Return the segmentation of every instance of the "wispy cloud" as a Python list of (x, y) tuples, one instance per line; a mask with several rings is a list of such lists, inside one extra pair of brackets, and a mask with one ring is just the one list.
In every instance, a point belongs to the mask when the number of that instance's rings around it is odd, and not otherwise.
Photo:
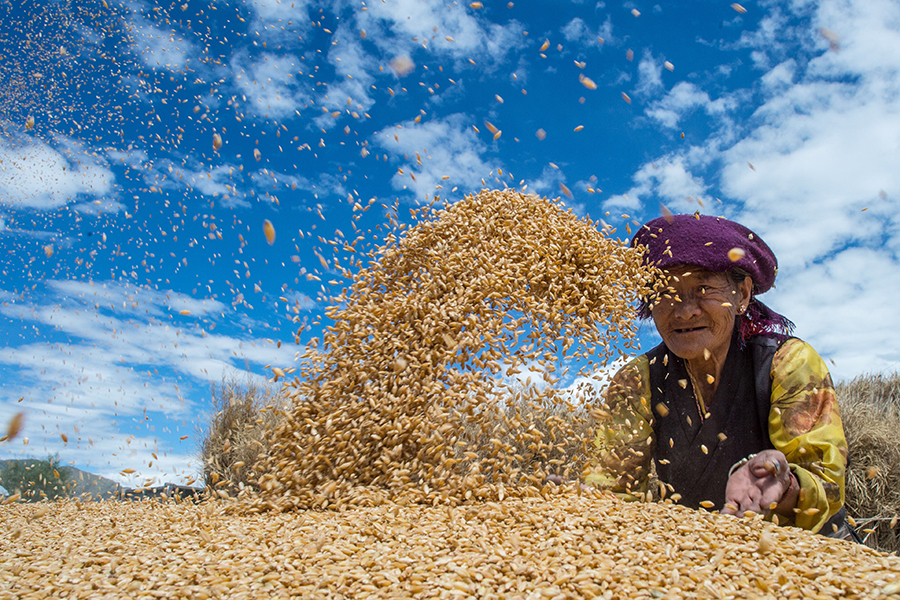
[[(613, 197), (607, 204), (635, 208), (642, 205), (654, 217), (656, 200), (671, 201), (670, 209), (687, 212), (697, 209), (734, 218), (758, 232), (775, 251), (781, 263), (777, 289), (763, 298), (798, 322), (798, 333), (834, 362), (837, 376), (887, 368), (900, 361), (900, 346), (888, 332), (900, 327), (900, 320), (890, 316), (889, 296), (898, 292), (898, 280), (883, 275), (900, 271), (897, 236), (900, 228), (895, 199), (900, 197), (900, 177), (893, 159), (899, 150), (895, 132), (900, 130), (900, 38), (900, 7), (891, 2), (875, 2), (863, 9), (858, 3), (822, 2), (802, 26), (778, 12), (762, 20), (758, 29), (743, 36), (741, 44), (760, 52), (756, 67), (766, 70), (755, 89), (737, 90), (714, 101), (694, 83), (681, 82), (649, 107), (646, 115), (666, 128), (676, 127), (680, 119), (698, 107), (715, 118), (712, 135), (705, 141), (645, 164), (634, 174), (634, 186), (624, 195)], [(750, 119), (737, 120), (738, 100), (758, 102)], [(791, 49), (813, 53), (806, 63), (784, 56)], [(721, 190), (724, 206), (710, 199), (712, 186)], [(682, 201), (687, 196), (706, 202), (704, 208)], [(833, 28), (828, 37), (811, 33), (822, 27)]]
[(0, 202), (17, 209), (27, 208), (42, 210), (51, 210), (79, 200), (94, 200), (108, 194), (112, 189), (115, 177), (104, 162), (71, 140), (63, 137), (56, 137), (52, 143), (36, 137), (24, 137), (0, 139)]
[(436, 194), (447, 195), (441, 189), (456, 186), (469, 190), (481, 187), (481, 180), (497, 169), (484, 156), (488, 150), (487, 144), (476, 135), (467, 116), (462, 114), (456, 114), (416, 124), (411, 120), (377, 133), (372, 141), (374, 145), (382, 148), (395, 157), (403, 157), (403, 173), (396, 173), (392, 179), (395, 189), (409, 189), (419, 201)]
[(418, 49), (429, 49), (440, 54), (447, 54), (459, 60), (476, 60), (480, 68), (493, 69), (505, 61), (507, 56), (527, 42), (522, 33), (523, 27), (513, 20), (506, 24), (490, 23), (477, 16), (467, 3), (450, 4), (409, 0), (398, 0), (390, 3), (372, 3), (367, 11), (357, 14), (359, 25), (368, 32), (367, 38), (389, 56), (404, 53), (409, 54)]
[(236, 55), (231, 61), (232, 75), (232, 85), (235, 92), (246, 98), (246, 102), (242, 106), (253, 115), (264, 118), (283, 119), (290, 117), (307, 106), (311, 98), (306, 81), (307, 69), (302, 67), (302, 62), (298, 56), (289, 53), (277, 54), (268, 52), (252, 56), (246, 53)]
[(591, 28), (583, 19), (576, 17), (567, 23), (560, 31), (567, 42), (576, 44), (583, 47), (588, 47), (601, 46), (607, 43), (616, 43), (617, 41), (613, 35), (613, 28), (611, 19), (608, 15), (604, 22), (596, 28)]
[[(24, 433), (32, 444), (15, 449), (20, 456), (58, 452), (81, 464), (96, 464), (101, 456), (114, 473), (128, 466), (143, 474), (167, 475), (145, 466), (154, 460), (149, 453), (169, 453), (172, 464), (184, 468), (197, 441), (193, 435), (203, 407), (190, 400), (201, 389), (231, 373), (245, 371), (247, 377), (261, 378), (250, 371), (267, 364), (291, 366), (297, 350), (265, 339), (216, 334), (214, 330), (232, 308), (214, 300), (196, 298), (172, 291), (159, 291), (112, 281), (104, 282), (50, 281), (41, 296), (5, 294), (0, 316), (46, 330), (45, 342), (9, 346), (0, 352), (0, 363), (16, 368), (18, 377), (5, 380), (8, 400), (0, 405), (0, 412), (7, 417), (24, 408), (34, 426)], [(147, 413), (154, 415), (152, 430), (143, 424)], [(296, 298), (307, 309), (310, 301), (301, 295)], [(11, 400), (21, 395), (23, 402)]]
[[(715, 100), (711, 99), (708, 93), (700, 89), (696, 84), (682, 81), (673, 86), (662, 98), (652, 101), (645, 112), (648, 117), (668, 128), (675, 129), (681, 120), (697, 108), (703, 109), (707, 115), (720, 118), (726, 116), (729, 111), (734, 109), (736, 105), (736, 98), (727, 96)], [(639, 83), (639, 87), (645, 93), (659, 90), (659, 86), (651, 84), (642, 87)]]

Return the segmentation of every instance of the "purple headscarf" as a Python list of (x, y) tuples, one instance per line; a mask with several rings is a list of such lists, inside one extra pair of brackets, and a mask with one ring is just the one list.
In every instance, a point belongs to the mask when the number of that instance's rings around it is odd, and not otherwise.
[[(794, 326), (790, 320), (772, 310), (754, 297), (772, 288), (777, 272), (777, 260), (774, 254), (761, 238), (742, 225), (723, 218), (695, 214), (691, 215), (675, 215), (656, 218), (641, 226), (631, 241), (632, 248), (641, 245), (646, 247), (645, 262), (663, 269), (684, 265), (695, 265), (713, 272), (727, 272), (737, 269), (747, 273), (753, 281), (752, 297), (746, 312), (739, 317), (738, 330), (742, 342), (755, 335), (768, 333), (789, 336)], [(641, 316), (650, 317), (649, 306), (643, 305), (641, 309)]]

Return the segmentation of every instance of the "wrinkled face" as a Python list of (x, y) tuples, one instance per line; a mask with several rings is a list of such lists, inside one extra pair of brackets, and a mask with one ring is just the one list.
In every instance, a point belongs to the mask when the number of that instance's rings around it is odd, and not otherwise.
[(749, 304), (752, 282), (748, 276), (740, 285), (734, 283), (727, 274), (711, 272), (698, 267), (684, 266), (665, 271), (668, 278), (668, 290), (656, 303), (652, 310), (652, 316), (657, 329), (669, 349), (678, 356), (686, 360), (704, 359), (704, 348), (720, 361), (724, 361), (729, 348), (737, 312)]

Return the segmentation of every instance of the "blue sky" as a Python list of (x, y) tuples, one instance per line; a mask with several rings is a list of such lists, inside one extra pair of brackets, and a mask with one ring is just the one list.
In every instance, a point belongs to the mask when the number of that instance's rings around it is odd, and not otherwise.
[[(265, 378), (267, 365), (291, 366), (299, 349), (293, 335), (303, 326), (302, 342), (317, 333), (316, 318), (340, 285), (329, 240), (379, 239), (395, 202), (402, 221), (416, 204), (509, 185), (556, 198), (568, 191), (567, 205), (624, 230), (669, 210), (724, 215), (753, 228), (775, 250), (781, 264), (776, 288), (761, 299), (797, 322), (797, 333), (826, 357), (836, 380), (900, 367), (898, 251), (900, 247), (900, 5), (889, 0), (651, 3), (533, 1), (466, 3), (415, 0), (230, 2), (186, 0), (172, 4), (85, 1), (4, 4), (0, 10), (0, 314), (4, 348), (0, 353), (0, 424), (25, 411), (25, 429), (15, 442), (0, 445), (0, 458), (58, 453), (65, 461), (128, 484), (185, 480), (198, 471), (196, 428), (207, 420), (209, 384), (229, 373)], [(263, 233), (264, 220), (272, 221), (277, 235), (270, 246)], [(657, 343), (654, 330), (643, 327), (644, 347)]]

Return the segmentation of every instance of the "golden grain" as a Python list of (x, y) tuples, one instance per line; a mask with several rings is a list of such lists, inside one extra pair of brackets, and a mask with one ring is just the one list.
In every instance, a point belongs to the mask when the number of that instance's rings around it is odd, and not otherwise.
[(7, 428), (7, 432), (5, 437), (6, 441), (11, 441), (16, 438), (23, 428), (25, 413), (23, 412), (17, 412), (9, 422)]
[(546, 498), (539, 496), (453, 507), (395, 503), (370, 490), (358, 490), (372, 502), (347, 510), (254, 514), (234, 510), (234, 501), (208, 500), (199, 505), (170, 502), (80, 502), (69, 500), (41, 506), (47, 512), (37, 521), (33, 505), (9, 504), (1, 507), (0, 588), (1, 597), (174, 597), (213, 598), (236, 597), (372, 598), (425, 597), (563, 598), (702, 597), (810, 597), (879, 598), (897, 594), (900, 560), (858, 545), (815, 536), (793, 528), (777, 528), (759, 519), (741, 519), (662, 504), (629, 504), (591, 492), (579, 494), (572, 489)]
[(275, 229), (272, 223), (267, 218), (263, 223), (263, 230), (266, 240), (269, 245), (273, 245), (275, 240), (276, 234)]
[[(552, 386), (565, 357), (589, 357), (599, 365), (613, 356), (617, 338), (627, 347), (635, 345), (634, 302), (652, 279), (652, 271), (641, 265), (641, 252), (598, 231), (592, 220), (578, 218), (558, 201), (508, 190), (485, 191), (445, 207), (413, 210), (415, 225), (373, 252), (367, 267), (343, 273), (354, 282), (325, 312), (334, 321), (322, 339), (311, 340), (291, 387), (296, 399), (270, 436), (271, 452), (254, 467), (256, 492), (243, 494), (251, 510), (282, 510), (371, 501), (356, 496), (359, 486), (373, 487), (405, 502), (454, 504), (542, 494), (545, 478), (553, 471), (567, 478), (578, 477), (587, 461), (588, 411), (600, 398), (575, 401)], [(520, 382), (511, 375), (527, 366), (541, 382)], [(506, 401), (515, 396), (517, 408)]]

